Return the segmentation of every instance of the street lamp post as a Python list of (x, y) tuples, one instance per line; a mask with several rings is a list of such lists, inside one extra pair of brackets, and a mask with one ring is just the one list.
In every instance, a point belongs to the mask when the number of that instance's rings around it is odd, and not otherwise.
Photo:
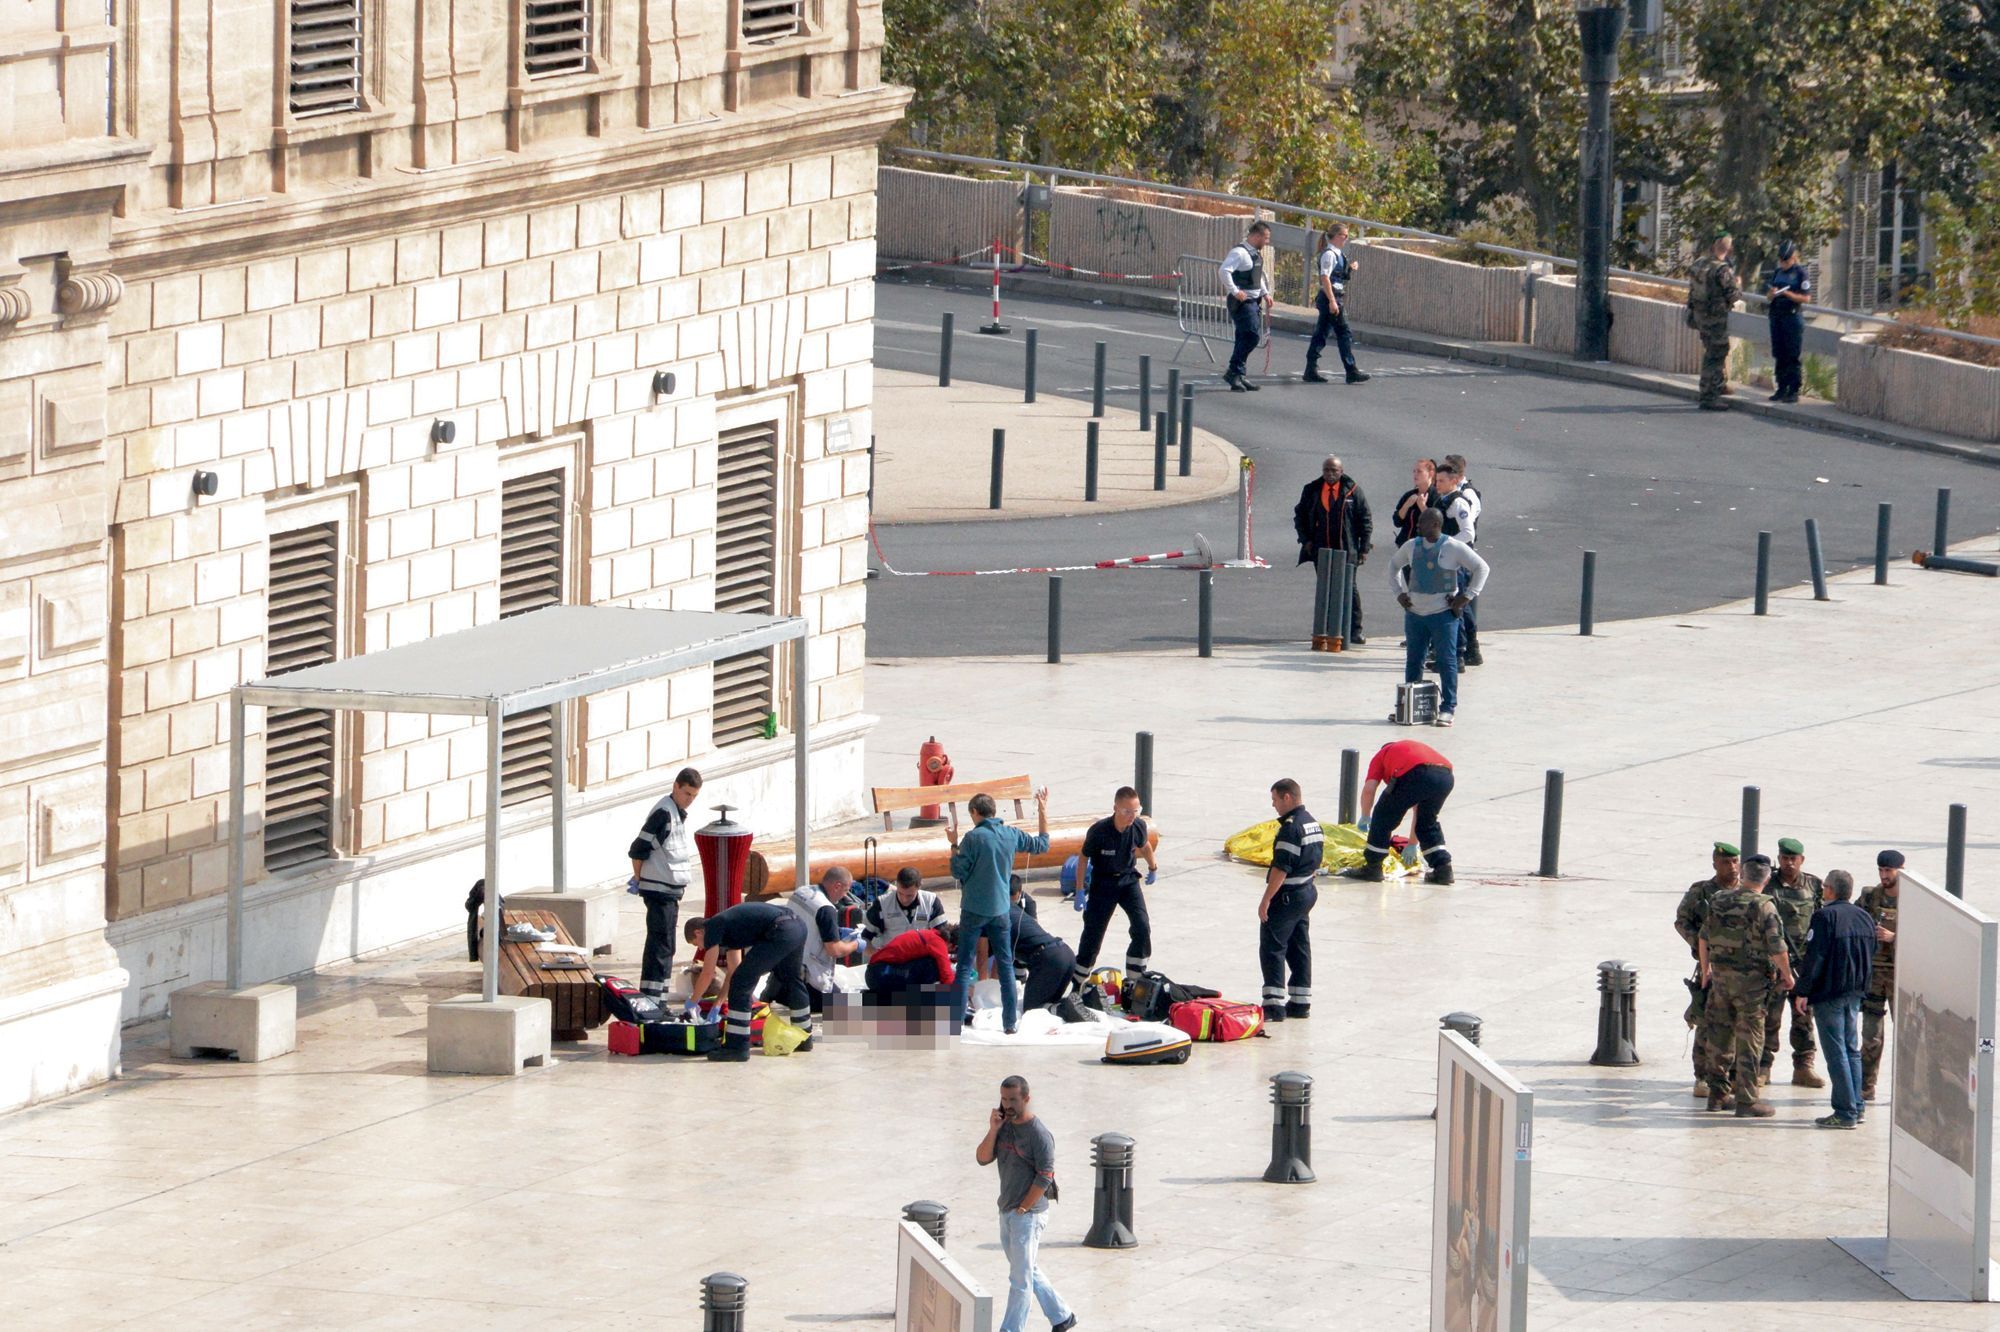
[(1615, 188), (1611, 118), (1611, 90), (1617, 76), (1617, 53), (1627, 17), (1623, 2), (1579, 6), (1577, 11), (1587, 96), (1587, 118), (1580, 150), (1580, 237), (1577, 282), (1575, 356), (1580, 362), (1609, 360), (1608, 274), (1615, 213)]

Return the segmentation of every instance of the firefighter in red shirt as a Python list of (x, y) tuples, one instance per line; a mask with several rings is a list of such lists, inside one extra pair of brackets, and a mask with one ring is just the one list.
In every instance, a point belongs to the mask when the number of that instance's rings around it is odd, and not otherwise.
[(1343, 877), (1369, 881), (1383, 881), (1383, 861), (1391, 852), (1390, 840), (1406, 815), (1415, 810), (1414, 833), (1428, 868), (1426, 883), (1449, 884), (1454, 880), (1451, 858), (1438, 817), (1455, 784), (1451, 762), (1429, 746), (1414, 740), (1395, 740), (1381, 747), (1370, 762), (1362, 795), (1359, 827), (1367, 836), (1364, 865), (1341, 871)]

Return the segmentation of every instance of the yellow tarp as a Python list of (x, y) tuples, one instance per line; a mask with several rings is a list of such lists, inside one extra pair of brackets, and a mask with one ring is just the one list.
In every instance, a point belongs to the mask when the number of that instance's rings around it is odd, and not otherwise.
[[(1324, 841), (1323, 873), (1363, 865), (1366, 836), (1354, 825), (1321, 824)], [(1265, 866), (1271, 863), (1278, 820), (1271, 819), (1252, 826), (1227, 839), (1224, 845), (1225, 853), (1234, 860)], [(1384, 861), (1384, 873), (1391, 878), (1412, 873), (1394, 854)]]

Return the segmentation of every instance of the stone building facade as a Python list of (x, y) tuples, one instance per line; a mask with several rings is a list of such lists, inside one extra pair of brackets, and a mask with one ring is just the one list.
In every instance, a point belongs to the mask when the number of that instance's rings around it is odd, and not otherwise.
[[(841, 818), (859, 808), (876, 141), (901, 113), (904, 93), (879, 82), (880, 7), (871, 0), (123, 0), (95, 7), (27, 0), (0, 20), (0, 380), (0, 1070), (0, 1108), (71, 1090), (115, 1073), (120, 1022), (160, 1014), (169, 991), (222, 972), (230, 686), (281, 670), (421, 639), (557, 601), (800, 613), (810, 624), (816, 818)], [(251, 717), (246, 980), (269, 979), (450, 927), (478, 867), (485, 737), (463, 719), (279, 713)], [(625, 840), (672, 770), (691, 761), (758, 827), (785, 827), (791, 807), (789, 656), (779, 653), (582, 700), (568, 725), (573, 880), (623, 879)], [(537, 878), (547, 842), (547, 728), (527, 717), (508, 731), (508, 856)]]

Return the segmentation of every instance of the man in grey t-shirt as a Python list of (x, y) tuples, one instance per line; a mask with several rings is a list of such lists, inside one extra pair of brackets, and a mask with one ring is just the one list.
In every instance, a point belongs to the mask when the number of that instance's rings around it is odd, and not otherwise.
[(1037, 1253), (1050, 1202), (1056, 1197), (1054, 1140), (1051, 1131), (1031, 1112), (1028, 1082), (1016, 1074), (1002, 1081), (999, 1107), (990, 1113), (988, 1131), (974, 1154), (979, 1165), (998, 1164), (1000, 1183), (999, 1201), (1002, 1243), (1010, 1268), (1008, 1300), (999, 1332), (1025, 1332), (1030, 1289), (1055, 1332), (1068, 1332), (1078, 1324), (1075, 1315), (1038, 1267)]

